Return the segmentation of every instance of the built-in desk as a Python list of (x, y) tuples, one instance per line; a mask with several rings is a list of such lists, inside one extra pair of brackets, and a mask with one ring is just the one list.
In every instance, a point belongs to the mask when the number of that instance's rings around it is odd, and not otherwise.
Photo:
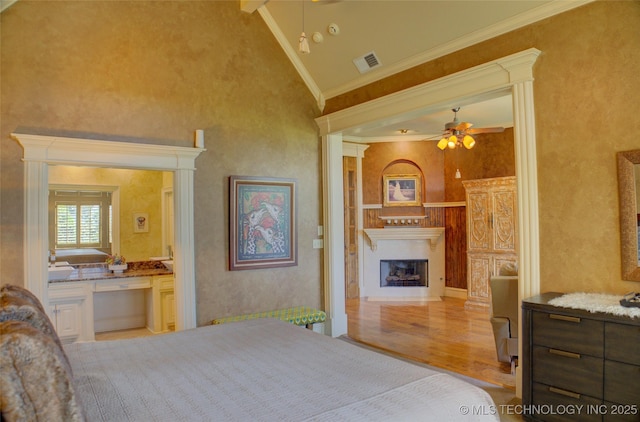
[[(50, 317), (61, 339), (65, 343), (79, 341), (95, 341), (95, 329), (105, 330), (104, 326), (118, 328), (118, 320), (121, 325), (124, 319), (134, 318), (134, 325), (137, 317), (139, 322), (138, 326), (145, 326), (153, 332), (169, 331), (174, 326), (174, 280), (172, 272), (157, 263), (139, 266), (133, 265), (123, 273), (114, 273), (101, 266), (87, 267), (79, 266), (68, 279), (49, 282), (48, 291)], [(135, 295), (142, 295), (143, 309), (138, 309), (136, 316), (127, 315), (124, 310), (128, 296), (127, 291)], [(97, 326), (95, 325), (96, 301), (100, 315)], [(109, 312), (113, 313), (113, 318), (105, 317)]]

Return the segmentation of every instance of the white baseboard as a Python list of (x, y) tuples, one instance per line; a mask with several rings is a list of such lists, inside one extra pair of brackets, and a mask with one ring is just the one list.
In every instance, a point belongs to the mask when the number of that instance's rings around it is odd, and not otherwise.
[(384, 297), (365, 297), (364, 300), (374, 302), (380, 301), (385, 302), (422, 302), (441, 301), (441, 297), (423, 296), (414, 296), (416, 297), (410, 296), (388, 296)]
[(467, 289), (456, 288), (450, 287), (445, 287), (445, 297), (451, 297), (455, 298), (466, 299), (467, 297)]

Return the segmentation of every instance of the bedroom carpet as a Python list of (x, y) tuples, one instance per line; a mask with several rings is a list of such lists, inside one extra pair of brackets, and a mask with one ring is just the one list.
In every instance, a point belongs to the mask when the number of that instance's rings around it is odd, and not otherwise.
[(409, 362), (415, 365), (428, 368), (432, 370), (449, 374), (479, 387), (486, 391), (493, 399), (500, 414), (500, 420), (504, 422), (522, 421), (523, 419), (520, 415), (516, 415), (517, 406), (521, 405), (521, 400), (515, 396), (515, 390), (506, 388), (459, 374), (453, 372), (399, 356), (387, 351), (376, 348), (354, 340), (345, 335), (339, 337), (339, 339), (359, 347), (390, 356), (403, 361)]

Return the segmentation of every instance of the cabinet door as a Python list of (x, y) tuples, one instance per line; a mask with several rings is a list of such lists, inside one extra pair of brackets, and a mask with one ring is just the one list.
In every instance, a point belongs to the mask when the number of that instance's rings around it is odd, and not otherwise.
[(80, 316), (80, 307), (79, 303), (58, 303), (53, 306), (54, 323), (57, 333), (61, 340), (75, 340), (80, 335), (80, 325), (81, 321)]
[(170, 330), (172, 326), (175, 326), (175, 296), (173, 291), (169, 292), (161, 293), (162, 317), (162, 330), (166, 331)]
[(468, 247), (469, 251), (474, 251), (489, 250), (491, 247), (491, 237), (489, 223), (489, 217), (490, 197), (487, 191), (474, 191), (468, 193), (467, 200), (467, 204), (468, 208), (467, 213), (469, 231), (468, 234)]
[(487, 305), (489, 302), (489, 278), (494, 265), (492, 257), (487, 254), (470, 254), (468, 256), (469, 267), (468, 271), (469, 277), (469, 282), (467, 288), (468, 304), (472, 304)]
[(494, 189), (491, 193), (492, 210), (490, 217), (490, 225), (492, 237), (493, 250), (497, 252), (514, 252), (516, 241), (516, 215), (515, 217), (517, 199), (515, 189), (506, 187)]

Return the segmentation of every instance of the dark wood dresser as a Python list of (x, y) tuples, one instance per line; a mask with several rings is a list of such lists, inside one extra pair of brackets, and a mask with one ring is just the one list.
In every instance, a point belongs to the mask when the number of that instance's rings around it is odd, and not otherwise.
[(553, 306), (547, 303), (562, 293), (546, 293), (522, 301), (523, 351), (521, 359), (523, 379), (523, 415), (526, 420), (557, 421), (640, 421), (640, 319)]

